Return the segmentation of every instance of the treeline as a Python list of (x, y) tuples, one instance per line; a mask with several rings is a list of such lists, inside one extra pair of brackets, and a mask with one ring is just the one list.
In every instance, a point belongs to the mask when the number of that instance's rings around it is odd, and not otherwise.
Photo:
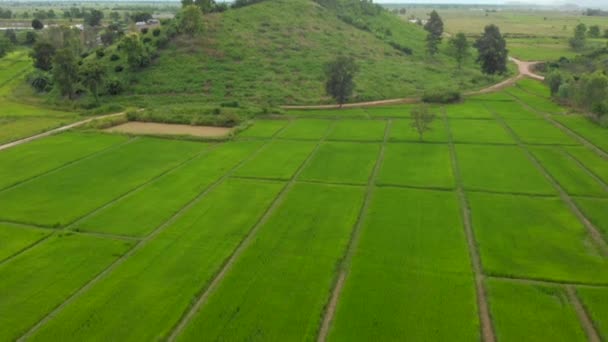
[(588, 9), (582, 13), (584, 14), (582, 15), (591, 16), (608, 16), (608, 11), (606, 11), (599, 9)]

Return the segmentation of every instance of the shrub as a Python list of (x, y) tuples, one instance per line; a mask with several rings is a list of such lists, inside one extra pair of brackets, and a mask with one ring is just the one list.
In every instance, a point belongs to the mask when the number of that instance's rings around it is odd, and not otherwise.
[(46, 72), (37, 71), (33, 73), (28, 77), (29, 84), (38, 92), (45, 92), (49, 91), (52, 87), (52, 83), (51, 78)]
[(80, 57), (84, 59), (85, 58), (86, 58), (90, 55), (89, 52), (85, 52), (81, 53)]
[(121, 65), (117, 65), (114, 69), (115, 72), (119, 73), (123, 71), (124, 69), (125, 68)]
[(115, 78), (107, 81), (106, 86), (106, 92), (110, 95), (116, 95), (120, 94), (123, 90), (123, 86), (120, 80), (119, 80)]
[(147, 28), (142, 28), (141, 31), (141, 33), (145, 35), (146, 34), (148, 33), (149, 29)]
[(112, 54), (110, 57), (111, 62), (112, 61), (116, 61), (120, 59), (120, 56), (116, 54)]
[(460, 92), (455, 90), (430, 90), (425, 92), (422, 98), (423, 102), (430, 103), (440, 103), (445, 104), (458, 102), (462, 100), (462, 96)]
[(407, 55), (412, 55), (413, 51), (411, 48), (404, 46), (394, 42), (390, 42), (389, 44), (395, 49), (402, 52)]
[(146, 44), (150, 43), (152, 40), (150, 37), (146, 37), (143, 39), (143, 43)]
[(160, 35), (161, 31), (159, 28), (155, 28), (152, 33), (153, 33), (154, 38), (155, 37), (158, 37)]
[(96, 56), (99, 58), (103, 58), (105, 55), (105, 51), (102, 49), (97, 49), (96, 52)]
[(239, 102), (237, 101), (230, 101), (228, 102), (224, 102), (220, 104), (221, 107), (234, 108), (238, 108), (239, 106)]

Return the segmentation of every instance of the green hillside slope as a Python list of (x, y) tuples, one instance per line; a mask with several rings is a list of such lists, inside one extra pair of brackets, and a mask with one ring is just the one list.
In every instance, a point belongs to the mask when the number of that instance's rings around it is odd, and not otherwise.
[[(479, 88), (496, 80), (481, 75), (471, 60), (462, 71), (456, 71), (455, 62), (443, 52), (432, 60), (426, 56), (424, 40), (426, 33), (421, 27), (403, 21), (387, 12), (364, 18), (372, 27), (368, 30), (360, 29), (339, 19), (337, 13), (310, 0), (271, 0), (223, 13), (205, 16), (206, 29), (202, 37), (192, 39), (178, 35), (160, 55), (153, 65), (140, 73), (132, 90), (137, 95), (154, 94), (157, 102), (162, 95), (173, 98), (177, 94), (184, 94), (211, 102), (232, 101), (279, 104), (310, 104), (332, 102), (324, 93), (323, 65), (340, 53), (353, 56), (362, 69), (356, 79), (357, 85), (353, 102), (418, 95), (425, 89), (440, 87)], [(413, 51), (410, 56), (391, 46), (390, 41)]]

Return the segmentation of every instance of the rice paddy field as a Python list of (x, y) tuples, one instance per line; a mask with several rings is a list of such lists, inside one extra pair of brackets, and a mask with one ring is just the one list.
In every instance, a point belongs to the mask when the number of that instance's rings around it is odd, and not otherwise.
[(438, 118), (421, 140), (411, 127), (409, 106), (317, 111), (294, 111), (280, 119), (259, 119), (229, 142), (206, 142), (131, 136), (84, 130), (73, 130), (0, 151), (0, 341), (26, 340), (43, 341), (237, 341), (352, 340), (479, 341), (604, 341), (608, 339), (608, 131), (551, 103), (540, 83), (524, 81), (501, 92), (468, 99), (462, 104), (431, 108)]

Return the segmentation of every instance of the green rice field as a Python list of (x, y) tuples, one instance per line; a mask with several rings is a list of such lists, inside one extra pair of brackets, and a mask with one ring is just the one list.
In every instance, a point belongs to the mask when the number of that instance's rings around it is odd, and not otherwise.
[(411, 105), (342, 110), (294, 111), (281, 118), (252, 120), (233, 140), (209, 142), (112, 134), (89, 129), (69, 131), (0, 151), (0, 341), (312, 341), (579, 341), (608, 339), (608, 131), (579, 116), (565, 115), (548, 102), (546, 88), (528, 80), (498, 93), (471, 98), (459, 104), (431, 108), (438, 117), (421, 140), (411, 126)]

